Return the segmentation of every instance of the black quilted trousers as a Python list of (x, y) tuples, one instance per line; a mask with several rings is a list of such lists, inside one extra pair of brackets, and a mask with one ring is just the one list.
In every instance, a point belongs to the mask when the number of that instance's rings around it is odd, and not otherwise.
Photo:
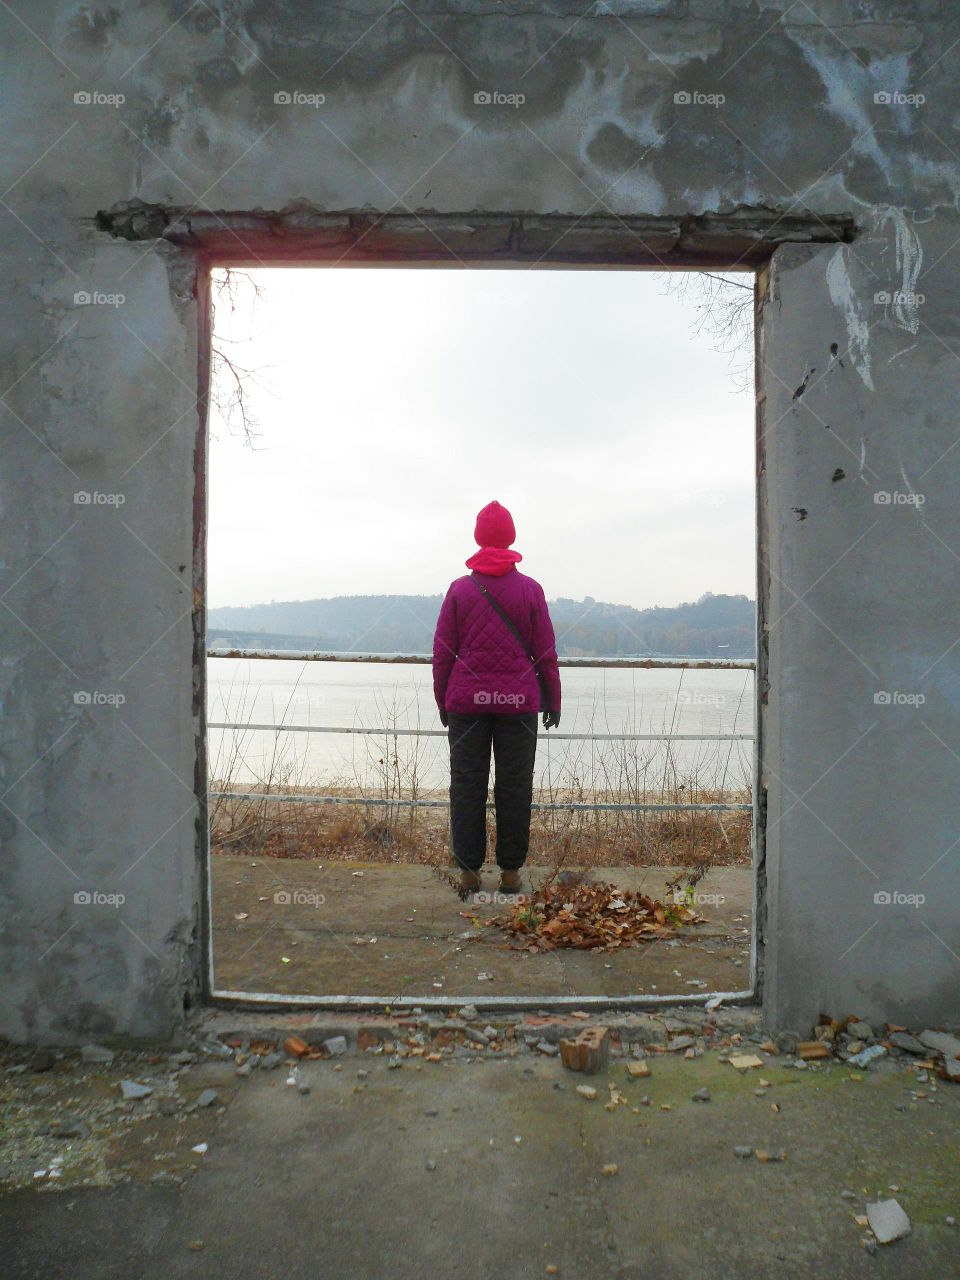
[(538, 715), (526, 714), (468, 716), (449, 714), (448, 721), (451, 767), (450, 803), (452, 854), (461, 869), (479, 871), (483, 864), (486, 850), (486, 809), (492, 748), (495, 767), (494, 801), (497, 833), (496, 860), (502, 870), (519, 870), (524, 864), (528, 851), (534, 765), (537, 741)]

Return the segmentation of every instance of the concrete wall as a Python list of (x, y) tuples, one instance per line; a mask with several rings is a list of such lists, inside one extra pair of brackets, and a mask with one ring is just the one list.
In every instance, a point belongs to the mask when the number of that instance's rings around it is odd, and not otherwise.
[[(583, 3), (209, 3), (36, 3), (0, 13), (6, 122), (2, 186), (3, 608), (0, 822), (0, 1032), (43, 1039), (172, 1033), (199, 987), (201, 946), (193, 654), (203, 568), (194, 554), (198, 344), (197, 235), (177, 210), (218, 211), (198, 224), (245, 255), (243, 226), (254, 228), (257, 254), (356, 240), (385, 253), (430, 234), (482, 252), (484, 215), (526, 216), (525, 233), (549, 249), (554, 214), (571, 245), (584, 215), (593, 252), (608, 232), (613, 254), (642, 260), (744, 252), (744, 225), (764, 241), (836, 240), (839, 223), (856, 224), (852, 243), (784, 244), (766, 276), (761, 357), (763, 545), (769, 664), (763, 719), (766, 834), (765, 1002), (776, 1025), (800, 1027), (821, 1009), (925, 1022), (955, 1014), (958, 963), (956, 819), (960, 530), (956, 492), (960, 136), (954, 93), (960, 20), (936, 0), (775, 3), (732, 0), (611, 0), (584, 13)], [(926, 894), (923, 907), (874, 903), (875, 891)], [(875, 704), (877, 691), (925, 696), (926, 703)], [(491, 91), (526, 95), (521, 106), (474, 101)], [(126, 895), (122, 906), (74, 901), (91, 892)], [(326, 96), (322, 106), (274, 101), (293, 93)], [(123, 502), (74, 502), (78, 492), (123, 496)], [(879, 490), (926, 499), (876, 505)], [(81, 292), (125, 297), (83, 306)], [(726, 101), (675, 103), (695, 91)], [(126, 701), (78, 703), (94, 691)]]

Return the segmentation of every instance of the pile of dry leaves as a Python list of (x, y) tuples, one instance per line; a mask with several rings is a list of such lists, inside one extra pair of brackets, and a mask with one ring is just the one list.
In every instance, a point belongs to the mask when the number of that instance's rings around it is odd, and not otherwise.
[(517, 939), (523, 950), (540, 951), (564, 947), (591, 950), (611, 950), (674, 936), (680, 926), (704, 923), (704, 918), (684, 903), (664, 904), (637, 891), (627, 891), (608, 883), (563, 883), (550, 880), (531, 894), (523, 896), (506, 914), (491, 918), (485, 924), (500, 928)]

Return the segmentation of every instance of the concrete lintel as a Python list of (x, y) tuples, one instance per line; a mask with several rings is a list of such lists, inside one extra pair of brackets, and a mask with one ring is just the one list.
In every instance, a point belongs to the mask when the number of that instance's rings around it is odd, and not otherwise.
[(431, 215), (361, 212), (329, 213), (299, 201), (279, 211), (199, 211), (123, 202), (97, 215), (96, 226), (117, 238), (140, 241), (161, 240), (200, 250), (209, 257), (237, 262), (273, 259), (318, 260), (334, 254), (340, 260), (523, 260), (532, 258), (572, 264), (663, 265), (720, 265), (733, 261), (747, 269), (766, 260), (774, 248), (783, 243), (848, 242), (855, 236), (855, 221), (849, 212), (815, 217), (763, 208), (740, 208), (719, 214), (650, 216), (485, 214)]

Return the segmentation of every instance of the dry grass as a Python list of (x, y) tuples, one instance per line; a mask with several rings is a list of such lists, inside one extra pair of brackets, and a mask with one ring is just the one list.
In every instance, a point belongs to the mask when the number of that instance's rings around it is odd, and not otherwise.
[[(214, 798), (211, 802), (211, 848), (214, 853), (242, 853), (263, 856), (445, 865), (449, 856), (449, 825), (447, 808), (416, 808), (403, 801), (446, 798), (446, 791), (423, 786), (425, 741), (389, 734), (401, 723), (402, 709), (384, 706), (379, 710), (385, 729), (354, 768), (352, 777), (327, 780), (308, 775), (303, 758), (291, 757), (291, 737), (282, 730), (285, 708), (270, 751), (253, 770), (242, 734), (221, 740), (221, 756), (212, 763), (210, 790), (255, 792), (254, 799)], [(721, 767), (713, 743), (683, 767), (671, 741), (652, 746), (635, 740), (570, 741), (546, 759), (535, 801), (562, 807), (533, 811), (529, 864), (583, 868), (676, 865), (693, 868), (751, 862), (751, 814), (747, 811), (721, 813), (572, 810), (561, 806), (584, 803), (651, 804), (750, 802), (750, 786), (742, 755), (730, 749)], [(267, 794), (303, 793), (337, 797), (340, 803), (290, 803), (258, 797)], [(245, 688), (235, 720), (247, 720), (252, 693)], [(594, 712), (597, 731), (610, 731), (599, 706)], [(676, 711), (663, 732), (675, 731)], [(492, 812), (489, 823), (491, 849), (495, 826)]]
[[(354, 802), (343, 804), (286, 803), (267, 800), (220, 799), (214, 802), (210, 844), (214, 853), (240, 853), (291, 858), (437, 864), (446, 860), (450, 846), (447, 810), (370, 805), (358, 794)], [(645, 813), (558, 810), (533, 812), (529, 864), (579, 867), (671, 865), (689, 866), (750, 864), (751, 816), (749, 812), (712, 813), (694, 812)], [(704, 793), (685, 787), (676, 800), (686, 804), (692, 794), (700, 802), (748, 802), (748, 792)], [(489, 822), (491, 848), (496, 835), (492, 813)], [(341, 790), (325, 788), (323, 794), (349, 796)], [(660, 793), (651, 802), (664, 803)]]

